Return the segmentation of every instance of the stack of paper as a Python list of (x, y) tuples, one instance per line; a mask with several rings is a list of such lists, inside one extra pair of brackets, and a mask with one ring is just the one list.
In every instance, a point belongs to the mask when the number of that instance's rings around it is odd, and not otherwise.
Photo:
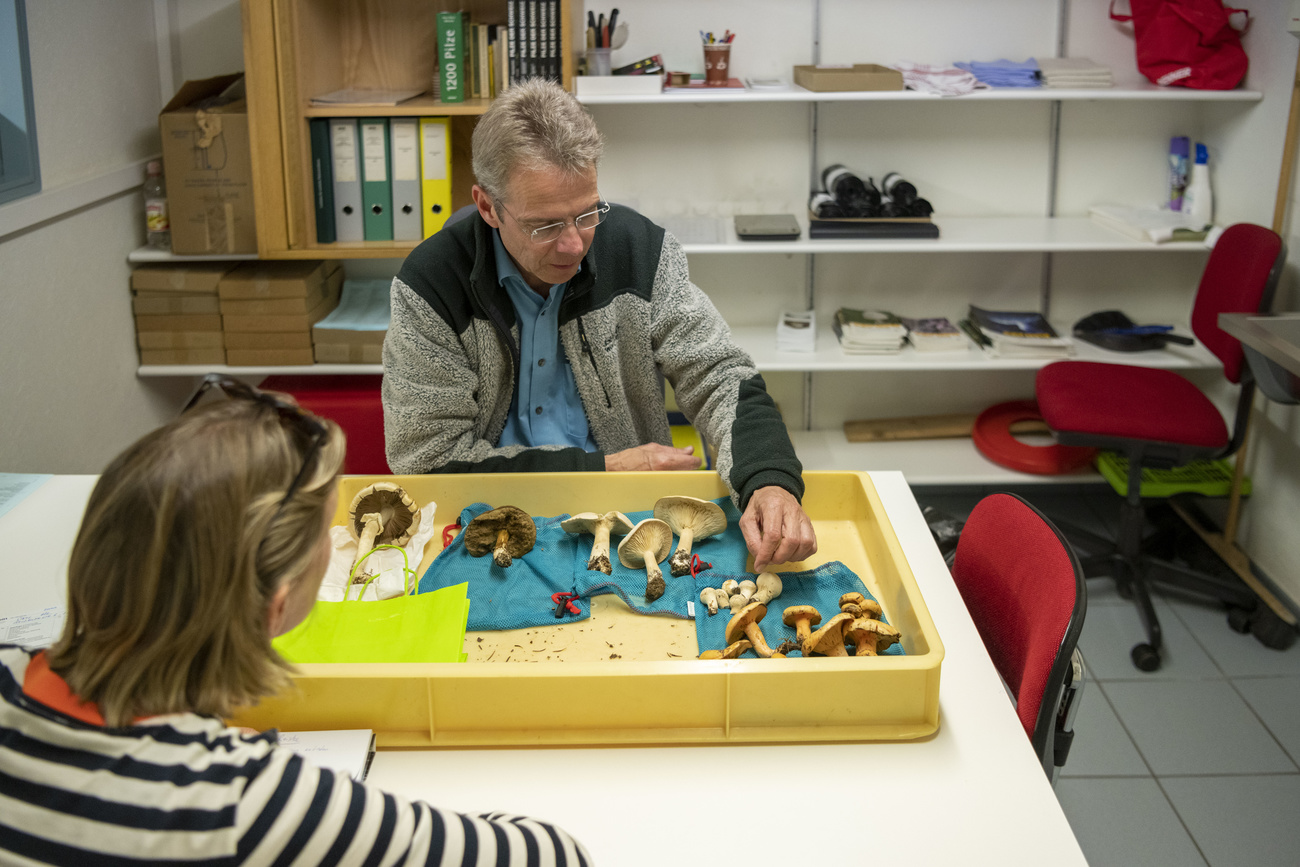
[(1074, 352), (1073, 341), (1067, 337), (1061, 337), (1040, 313), (1033, 311), (988, 311), (971, 304), (969, 311), (970, 320), (988, 341), (983, 347), (987, 353), (995, 357), (1062, 358), (1072, 356)]
[(907, 329), (899, 317), (887, 311), (840, 308), (835, 315), (833, 329), (839, 339), (843, 352), (850, 354), (894, 354), (899, 353), (906, 339)]
[(1174, 240), (1201, 240), (1205, 238), (1208, 226), (1194, 224), (1189, 214), (1157, 208), (1138, 208), (1120, 205), (1101, 204), (1090, 207), (1090, 216), (1094, 222), (1142, 241), (1161, 243)]
[(786, 311), (779, 316), (777, 328), (777, 351), (782, 352), (803, 352), (810, 353), (815, 350), (815, 340), (816, 332), (814, 311), (810, 310), (804, 312)]
[(908, 328), (908, 340), (917, 351), (958, 351), (967, 349), (968, 342), (964, 334), (946, 317), (933, 317), (919, 319), (903, 318), (902, 322)]
[(1110, 68), (1096, 63), (1087, 58), (1036, 58), (1039, 68), (1039, 76), (1044, 86), (1050, 88), (1108, 88), (1113, 86), (1113, 76)]

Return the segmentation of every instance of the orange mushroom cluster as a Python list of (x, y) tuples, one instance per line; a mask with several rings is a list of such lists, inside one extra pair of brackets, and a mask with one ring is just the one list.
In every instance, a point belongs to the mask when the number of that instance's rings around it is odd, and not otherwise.
[[(799, 649), (804, 657), (820, 656), (847, 657), (850, 644), (854, 649), (854, 656), (876, 656), (900, 640), (901, 635), (897, 629), (879, 619), (883, 612), (879, 604), (854, 591), (839, 597), (840, 612), (831, 617), (823, 624), (821, 615), (813, 606), (797, 605), (785, 608), (782, 621), (796, 630)], [(758, 625), (767, 613), (766, 605), (753, 601), (734, 614), (725, 631), (726, 649), (705, 651), (699, 658), (704, 659), (735, 658), (751, 647), (762, 658), (783, 658), (785, 654), (773, 650), (767, 643)]]

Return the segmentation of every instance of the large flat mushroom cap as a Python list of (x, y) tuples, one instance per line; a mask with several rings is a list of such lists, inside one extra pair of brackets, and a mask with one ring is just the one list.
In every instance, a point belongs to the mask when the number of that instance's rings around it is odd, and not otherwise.
[(571, 516), (560, 523), (561, 528), (567, 533), (573, 534), (594, 533), (597, 525), (603, 517), (593, 512), (583, 512)]
[(355, 496), (349, 508), (349, 529), (358, 539), (365, 528), (364, 515), (376, 513), (380, 515), (380, 531), (375, 540), (375, 544), (405, 544), (414, 530), (419, 511), (414, 501), (401, 486), (391, 482), (378, 482), (361, 489)]
[(868, 618), (854, 619), (845, 631), (845, 635), (848, 640), (855, 644), (864, 633), (870, 633), (876, 635), (876, 651), (881, 652), (901, 640), (901, 633), (894, 627), (879, 620)]
[(725, 641), (730, 644), (745, 636), (745, 629), (752, 623), (760, 622), (765, 616), (767, 611), (766, 606), (760, 603), (751, 603), (735, 614), (728, 623), (725, 632)]
[(633, 529), (633, 522), (623, 513), (615, 510), (605, 513), (603, 518), (610, 521), (611, 530), (610, 531), (612, 535), (624, 535)]
[(482, 556), (494, 550), (498, 531), (505, 530), (508, 534), (506, 549), (512, 558), (522, 556), (532, 549), (536, 538), (536, 525), (528, 514), (517, 507), (506, 505), (483, 513), (471, 521), (465, 532), (465, 543), (467, 551), (473, 556)]
[(808, 657), (815, 653), (826, 653), (829, 648), (843, 645), (843, 631), (847, 623), (853, 620), (852, 616), (841, 613), (832, 617), (819, 629), (811, 634), (801, 647), (804, 656)]
[(783, 623), (788, 626), (794, 626), (797, 620), (806, 618), (810, 626), (817, 626), (821, 620), (821, 616), (815, 607), (808, 605), (797, 605), (786, 608), (783, 613)]
[(676, 534), (681, 535), (684, 530), (691, 530), (695, 538), (699, 539), (715, 535), (724, 531), (727, 525), (727, 519), (721, 507), (711, 501), (685, 496), (667, 496), (659, 499), (654, 506), (654, 517), (668, 524)]
[(645, 567), (646, 559), (643, 552), (648, 551), (654, 553), (655, 563), (662, 561), (670, 552), (672, 540), (672, 531), (666, 523), (654, 518), (647, 518), (635, 525), (618, 546), (619, 561), (627, 568)]

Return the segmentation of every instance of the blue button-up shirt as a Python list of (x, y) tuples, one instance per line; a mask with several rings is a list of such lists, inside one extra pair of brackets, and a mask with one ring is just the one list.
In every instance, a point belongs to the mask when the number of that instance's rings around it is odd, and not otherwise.
[(500, 446), (519, 445), (530, 446), (553, 445), (575, 446), (590, 452), (597, 450), (578, 392), (571, 365), (559, 341), (558, 313), (567, 283), (554, 284), (545, 299), (527, 285), (502, 243), (497, 229), (492, 230), (498, 279), (513, 303), (520, 326), (520, 370), (508, 417), (499, 442)]

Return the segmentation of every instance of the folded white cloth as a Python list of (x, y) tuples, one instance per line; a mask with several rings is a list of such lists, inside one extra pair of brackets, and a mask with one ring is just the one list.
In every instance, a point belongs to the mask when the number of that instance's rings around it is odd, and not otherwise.
[(981, 82), (971, 73), (958, 68), (908, 62), (894, 63), (894, 68), (902, 73), (905, 86), (913, 90), (947, 96), (963, 95), (978, 90), (988, 89), (988, 85)]
[[(400, 551), (389, 549), (377, 550), (367, 558), (360, 570), (379, 576), (365, 588), (359, 597), (364, 600), (387, 599), (403, 595), (408, 581), (413, 585), (418, 583), (420, 576), (418, 572), (426, 544), (435, 533), (435, 522), (436, 503), (431, 502), (420, 510), (418, 527), (402, 550), (406, 552), (405, 560)], [(358, 589), (361, 585), (349, 585), (349, 577), (357, 553), (358, 541), (345, 526), (333, 526), (330, 531), (333, 548), (328, 568), (317, 596), (318, 601), (343, 601), (345, 588), (349, 599), (358, 600)], [(403, 568), (407, 562), (415, 574), (404, 576)]]

